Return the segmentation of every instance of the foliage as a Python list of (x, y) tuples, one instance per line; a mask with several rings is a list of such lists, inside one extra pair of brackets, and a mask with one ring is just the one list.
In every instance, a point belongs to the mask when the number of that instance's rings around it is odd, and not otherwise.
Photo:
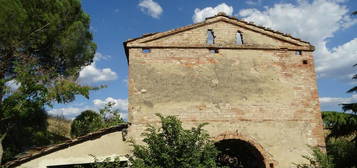
[[(36, 137), (46, 137), (47, 135), (44, 122), (47, 117), (38, 117), (43, 121), (36, 121), (31, 118), (44, 110), (45, 106), (50, 106), (54, 103), (67, 103), (73, 101), (78, 94), (88, 98), (90, 90), (97, 89), (96, 87), (84, 86), (79, 85), (76, 80), (82, 67), (90, 64), (93, 60), (96, 47), (92, 40), (92, 36), (89, 30), (89, 17), (81, 8), (80, 0), (38, 0), (34, 1), (22, 0), (0, 0), (0, 117), (0, 137), (5, 137), (4, 142), (0, 141), (0, 147), (4, 146), (7, 158), (12, 157), (21, 150), (37, 144), (43, 140), (36, 140)], [(16, 148), (10, 148), (14, 151), (7, 151), (11, 146), (16, 146)], [(0, 162), (2, 159), (2, 150), (0, 150)], [(27, 138), (29, 143), (24, 143)]]
[(330, 130), (330, 135), (329, 133), (328, 138), (335, 137), (345, 137), (343, 136), (355, 137), (357, 133), (357, 115), (355, 114), (351, 114), (339, 112), (328, 111), (323, 113), (322, 115), (325, 127), (325, 128)]
[(72, 123), (71, 128), (71, 136), (74, 137), (82, 136), (100, 129), (109, 127), (117, 125), (122, 123), (125, 121), (121, 118), (119, 110), (115, 109), (113, 109), (114, 103), (110, 102), (102, 109), (100, 109), (99, 113), (95, 112), (96, 111), (89, 110), (83, 111), (80, 115), (76, 117)]
[(99, 112), (100, 115), (103, 120), (103, 128), (112, 127), (110, 126), (115, 126), (124, 122), (125, 122), (120, 115), (120, 111), (119, 110), (114, 108), (115, 103), (113, 102), (109, 102), (103, 107), (105, 108), (100, 109)]
[(326, 142), (327, 148), (327, 154), (331, 157), (333, 158), (333, 164), (334, 162), (336, 168), (357, 168), (357, 146), (346, 138), (331, 138)]
[(190, 168), (204, 168), (208, 167), (212, 168), (217, 167), (216, 160), (218, 153), (214, 145), (209, 139), (208, 133), (201, 128), (206, 124), (202, 124), (197, 127), (190, 130), (183, 129), (182, 122), (173, 116), (164, 117), (160, 115), (157, 116), (161, 119), (161, 128), (156, 128), (151, 124), (142, 135), (145, 137), (143, 141), (147, 145), (140, 145), (133, 143), (133, 153), (134, 157), (131, 160), (133, 168), (167, 168), (171, 167)]
[[(357, 103), (344, 103), (346, 104), (342, 104), (342, 109), (345, 111), (350, 111), (356, 114), (357, 112)], [(348, 90), (347, 93), (357, 93), (357, 86), (354, 86), (354, 87)], [(357, 78), (357, 74), (356, 74), (351, 78), (354, 79), (356, 80)], [(353, 66), (357, 66), (357, 64), (355, 65)]]
[(357, 168), (357, 148), (356, 144), (352, 141), (356, 139), (357, 119), (355, 114), (344, 113), (340, 112), (327, 111), (322, 113), (323, 120), (325, 128), (329, 130), (329, 133), (326, 139), (326, 147), (327, 153), (322, 152), (317, 148), (312, 148), (312, 157), (304, 156), (304, 158), (308, 160), (309, 163), (305, 164), (300, 164), (296, 166), (299, 168), (353, 168)]
[(307, 163), (299, 164), (295, 165), (298, 167), (296, 168), (334, 168), (334, 165), (332, 161), (332, 158), (329, 156), (324, 152), (323, 152), (318, 148), (311, 148), (312, 150), (311, 156), (302, 156), (309, 162)]
[(101, 116), (96, 112), (91, 110), (88, 110), (84, 111), (78, 116), (74, 119), (71, 125), (71, 136), (74, 137), (82, 136), (95, 131), (103, 127), (103, 122)]
[[(330, 133), (327, 138), (327, 149), (328, 155), (333, 157), (336, 167), (346, 168), (357, 167), (357, 107), (357, 103), (342, 103), (342, 108), (345, 112), (346, 113), (331, 112), (323, 112), (323, 117), (324, 123), (326, 128), (329, 129)], [(347, 93), (357, 93), (357, 86), (356, 86), (347, 91)], [(357, 74), (355, 74), (352, 79), (357, 79)], [(356, 11), (352, 13), (356, 16)], [(346, 112), (351, 112), (347, 114)]]
[(123, 168), (129, 166), (127, 165), (128, 163), (126, 162), (121, 162), (119, 158), (117, 157), (113, 159), (109, 158), (104, 159), (106, 160), (100, 161), (94, 156), (92, 156), (94, 159), (94, 163), (89, 164), (85, 165), (75, 165), (74, 168)]
[[(3, 158), (5, 161), (10, 160), (13, 156), (22, 151), (30, 147), (35, 146), (46, 144), (50, 144), (47, 136), (49, 136), (46, 131), (47, 124), (46, 120), (47, 116), (46, 111), (42, 109), (38, 109), (35, 111), (29, 113), (32, 114), (25, 117), (22, 117), (18, 120), (11, 122), (17, 126), (12, 127), (10, 132), (7, 133), (7, 135), (3, 141), (4, 147), (5, 152)], [(27, 108), (26, 110), (31, 110), (33, 109)]]
[(357, 147), (356, 143), (357, 131), (357, 115), (352, 113), (334, 112), (332, 111), (322, 112), (323, 121), (324, 121), (325, 128), (329, 130), (329, 134), (326, 139), (326, 147), (328, 155), (333, 158), (333, 162), (335, 165), (335, 167), (342, 168), (346, 168), (357, 167)]

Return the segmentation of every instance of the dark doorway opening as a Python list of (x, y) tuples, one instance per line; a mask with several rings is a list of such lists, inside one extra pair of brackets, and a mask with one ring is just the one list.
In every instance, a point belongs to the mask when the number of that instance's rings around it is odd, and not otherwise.
[(221, 166), (224, 166), (232, 168), (265, 168), (264, 158), (261, 154), (254, 146), (247, 142), (241, 140), (235, 139), (226, 139), (228, 140), (223, 140), (216, 143), (215, 144), (216, 148), (220, 151), (220, 153), (217, 159), (217, 163)]

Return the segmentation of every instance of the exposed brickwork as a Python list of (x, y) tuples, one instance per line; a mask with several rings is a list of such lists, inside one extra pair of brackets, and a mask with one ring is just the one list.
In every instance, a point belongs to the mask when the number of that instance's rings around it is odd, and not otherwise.
[[(307, 154), (310, 150), (307, 145), (314, 146), (324, 146), (322, 123), (317, 92), (313, 58), (312, 54), (313, 48), (309, 43), (242, 22), (223, 16), (216, 16), (201, 23), (162, 33), (153, 34), (125, 43), (129, 61), (129, 121), (133, 124), (129, 129), (129, 135), (138, 141), (142, 138), (140, 135), (147, 125), (158, 123), (158, 118), (153, 114), (158, 113), (166, 115), (176, 115), (184, 122), (184, 126), (188, 128), (204, 122), (210, 123), (205, 128), (212, 137), (220, 137), (225, 134), (234, 136), (239, 139), (247, 140), (260, 150), (268, 163), (273, 162), (275, 167), (286, 168), (304, 160), (301, 156)], [(207, 45), (207, 29), (212, 29), (216, 37), (213, 45)], [(244, 44), (240, 45), (235, 44), (236, 31), (242, 32)], [(143, 48), (151, 49), (149, 53), (142, 53)], [(211, 48), (217, 49), (219, 53), (210, 53)]]

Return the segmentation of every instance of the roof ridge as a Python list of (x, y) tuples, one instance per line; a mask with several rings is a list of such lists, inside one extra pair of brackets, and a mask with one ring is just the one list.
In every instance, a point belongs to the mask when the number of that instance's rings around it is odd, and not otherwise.
[(273, 33), (275, 33), (291, 38), (299, 41), (302, 42), (310, 44), (310, 43), (299, 38), (295, 37), (290, 34), (285, 33), (275, 30), (271, 28), (260, 25), (258, 25), (253, 22), (246, 21), (242, 19), (238, 19), (237, 17), (231, 16), (226, 15), (224, 12), (219, 12), (217, 15), (210, 17), (205, 18), (205, 22), (207, 20), (221, 16), (238, 21), (239, 22), (241, 22), (255, 27), (260, 28), (264, 30), (269, 31)]
[(143, 34), (143, 35), (136, 38), (129, 39), (124, 42), (125, 43), (126, 43), (147, 37), (155, 35), (161, 33), (168, 33), (177, 31), (181, 29), (184, 29), (188, 27), (193, 27), (196, 25), (205, 24), (207, 20), (212, 19), (218, 17), (224, 17), (252, 26), (274, 33), (290, 38), (296, 40), (300, 42), (306, 43), (311, 45), (310, 43), (299, 38), (295, 37), (290, 34), (285, 33), (275, 30), (271, 28), (262, 26), (263, 25), (258, 25), (253, 22), (249, 22), (242, 19), (238, 19), (237, 17), (231, 16), (226, 15), (224, 12), (219, 12), (219, 13), (215, 15), (210, 17), (206, 17), (205, 20), (200, 22), (176, 28), (166, 31), (162, 32), (148, 33)]

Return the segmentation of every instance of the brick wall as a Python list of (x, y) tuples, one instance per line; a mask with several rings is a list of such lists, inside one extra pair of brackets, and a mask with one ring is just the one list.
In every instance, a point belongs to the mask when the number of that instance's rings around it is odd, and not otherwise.
[[(242, 27), (213, 19), (211, 24), (203, 25), (199, 27), (152, 40), (142, 39), (128, 44), (129, 48), (129, 120), (132, 124), (128, 134), (140, 142), (140, 135), (147, 125), (158, 123), (158, 118), (153, 114), (158, 113), (165, 115), (177, 115), (184, 123), (185, 127), (189, 128), (204, 122), (210, 123), (205, 128), (213, 138), (221, 136), (225, 134), (230, 135), (234, 134), (251, 139), (264, 150), (267, 164), (274, 163), (275, 167), (287, 168), (303, 160), (301, 156), (309, 152), (307, 145), (316, 146), (324, 146), (321, 118), (318, 99), (312, 51), (303, 50), (301, 55), (297, 54), (295, 49), (306, 49), (307, 44), (300, 42), (296, 44), (271, 37), (266, 34)], [(216, 37), (215, 44), (207, 46), (207, 29), (212, 29)], [(236, 31), (242, 32), (245, 44), (238, 47), (235, 43)], [(151, 48), (149, 53), (142, 53), (142, 47)], [(218, 53), (211, 53), (209, 47), (217, 48)]]

